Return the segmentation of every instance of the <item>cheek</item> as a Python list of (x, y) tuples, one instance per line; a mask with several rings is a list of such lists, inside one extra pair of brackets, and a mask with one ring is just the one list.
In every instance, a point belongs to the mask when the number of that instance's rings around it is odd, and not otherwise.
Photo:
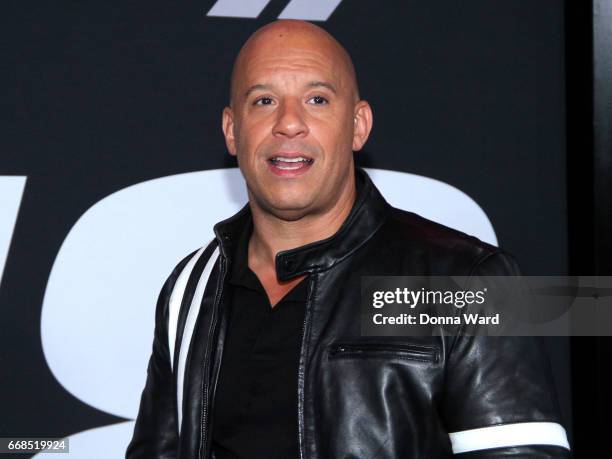
[(319, 140), (325, 151), (329, 161), (343, 165), (350, 160), (352, 154), (353, 134), (351, 125), (345, 122), (339, 123), (335, 124), (330, 123), (324, 126), (319, 135)]
[(252, 156), (259, 142), (258, 139), (258, 131), (253, 126), (247, 125), (243, 125), (241, 128), (239, 133), (236, 137), (236, 144), (239, 156), (247, 157)]
[(325, 116), (313, 117), (309, 123), (311, 134), (315, 135), (322, 143), (325, 142), (326, 144), (335, 143), (340, 143), (342, 138), (345, 137), (346, 123), (341, 113), (327, 113)]

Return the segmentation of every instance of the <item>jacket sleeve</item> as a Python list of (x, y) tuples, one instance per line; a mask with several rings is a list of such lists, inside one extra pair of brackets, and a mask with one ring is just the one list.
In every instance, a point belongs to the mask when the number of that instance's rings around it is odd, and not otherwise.
[[(570, 456), (566, 433), (561, 423), (558, 404), (549, 361), (540, 338), (535, 337), (495, 336), (457, 336), (448, 349), (446, 381), (442, 414), (449, 433), (454, 453), (461, 458), (565, 458)], [(521, 275), (513, 257), (500, 251), (486, 256), (473, 268), (472, 276)]]
[(175, 458), (177, 454), (178, 442), (178, 432), (176, 416), (176, 405), (172, 371), (170, 363), (168, 343), (168, 306), (170, 296), (179, 275), (193, 254), (192, 253), (181, 261), (166, 280), (158, 297), (155, 314), (155, 324), (152, 351), (148, 365), (146, 382), (141, 397), (139, 410), (136, 420), (132, 439), (126, 450), (126, 459), (144, 458), (148, 459), (167, 458)]

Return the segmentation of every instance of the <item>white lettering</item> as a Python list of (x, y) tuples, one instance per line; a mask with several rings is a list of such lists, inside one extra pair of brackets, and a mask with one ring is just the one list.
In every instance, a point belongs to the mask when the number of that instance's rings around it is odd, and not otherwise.
[[(326, 21), (340, 4), (342, 0), (290, 0), (278, 17), (280, 19), (298, 19), (312, 21)], [(217, 0), (209, 11), (206, 16), (217, 17), (257, 18), (270, 2), (270, 0)]]
[(427, 314), (420, 314), (419, 317), (421, 325), (460, 325), (461, 323), (459, 317), (443, 317), (431, 316)]
[(380, 291), (377, 291), (373, 292), (373, 300), (372, 304), (374, 308), (380, 308), (385, 305), (383, 300), (382, 302), (383, 293), (385, 292)]
[(279, 19), (298, 19), (314, 21), (326, 21), (335, 10), (342, 0), (291, 0), (279, 16)]
[(463, 314), (464, 320), (466, 324), (492, 325), (499, 325), (500, 321), (499, 318), (499, 312), (493, 316), (481, 316), (476, 313), (472, 314)]
[(206, 16), (228, 17), (251, 18), (257, 18), (270, 1), (271, 0), (251, 0), (247, 2), (240, 0), (217, 0), (217, 1), (208, 12)]
[(13, 234), (26, 181), (26, 176), (0, 176), (0, 282), (1, 282), (5, 265)]

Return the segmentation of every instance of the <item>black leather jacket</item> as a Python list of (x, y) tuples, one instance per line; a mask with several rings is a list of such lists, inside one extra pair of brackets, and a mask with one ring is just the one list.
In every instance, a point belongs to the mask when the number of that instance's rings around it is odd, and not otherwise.
[[(277, 278), (287, 280), (305, 273), (310, 273), (298, 375), (298, 407), (300, 459), (385, 458), (444, 458), (460, 452), (459, 457), (508, 457), (535, 458), (570, 457), (567, 449), (560, 446), (524, 444), (546, 442), (551, 432), (564, 436), (548, 361), (537, 338), (468, 337), (366, 338), (360, 334), (360, 277), (368, 275), (489, 275), (518, 273), (515, 263), (506, 253), (475, 238), (390, 206), (363, 170), (357, 169), (358, 195), (350, 214), (334, 237), (276, 254)], [(186, 362), (181, 435), (177, 434), (176, 376), (170, 368), (167, 326), (169, 297), (178, 276), (194, 253), (182, 260), (170, 275), (158, 298), (153, 349), (132, 442), (127, 449), (127, 458), (211, 458), (211, 413), (227, 327), (223, 290), (233, 245), (251, 217), (248, 204), (236, 215), (214, 226), (216, 237), (205, 250), (189, 278), (183, 304), (190, 302), (201, 271), (216, 247), (221, 251), (207, 284)], [(186, 315), (181, 307), (178, 337)]]

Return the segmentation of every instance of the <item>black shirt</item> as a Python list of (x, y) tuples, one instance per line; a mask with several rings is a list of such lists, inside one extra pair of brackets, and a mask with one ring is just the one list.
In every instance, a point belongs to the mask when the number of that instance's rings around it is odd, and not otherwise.
[(286, 459), (298, 457), (297, 393), (297, 374), (307, 289), (307, 279), (302, 280), (272, 308), (266, 293), (256, 274), (248, 266), (248, 243), (252, 230), (252, 224), (242, 234), (234, 249), (233, 261), (226, 286), (228, 297), (224, 303), (229, 307), (229, 324), (215, 397), (213, 417), (213, 448), (216, 459), (242, 458), (265, 459)]

